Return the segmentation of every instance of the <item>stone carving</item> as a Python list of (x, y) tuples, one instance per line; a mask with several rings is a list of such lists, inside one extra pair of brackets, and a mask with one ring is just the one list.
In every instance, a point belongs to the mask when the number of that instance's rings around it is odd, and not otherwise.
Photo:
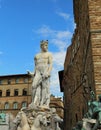
[(63, 122), (63, 119), (60, 118), (56, 112), (56, 109), (55, 108), (45, 109), (41, 108), (40, 110), (40, 108), (36, 110), (34, 109), (29, 110), (29, 108), (23, 108), (25, 109), (21, 109), (18, 113), (14, 120), (12, 122), (12, 128), (11, 126), (10, 130), (61, 130), (60, 126), (59, 128), (59, 123)]
[(96, 121), (97, 120), (93, 119), (84, 118), (82, 119), (83, 123), (82, 129), (87, 130), (92, 130), (93, 124), (97, 123), (96, 122)]
[(19, 122), (17, 129), (18, 130), (30, 130), (30, 129), (27, 118), (26, 114), (22, 111), (20, 111), (17, 115), (16, 119), (17, 118), (18, 118), (18, 122)]
[(32, 85), (32, 103), (27, 107), (23, 107), (18, 113), (14, 120), (10, 123), (11, 125), (10, 130), (61, 130), (59, 126), (59, 123), (63, 122), (63, 119), (60, 118), (56, 112), (56, 109), (54, 108), (49, 108), (50, 98), (50, 91), (49, 87), (50, 81), (50, 76), (52, 68), (52, 55), (49, 51), (48, 53), (48, 41), (41, 41), (40, 48), (41, 46), (41, 52), (36, 55), (34, 59), (35, 61), (35, 71), (33, 72), (28, 71), (28, 74), (32, 76), (33, 80)]
[(56, 109), (55, 108), (51, 108), (51, 122), (50, 126), (52, 129), (53, 130), (61, 130), (59, 126), (59, 123), (63, 122), (63, 119), (60, 118), (56, 112)]
[(28, 71), (28, 74), (32, 75), (33, 79), (32, 88), (32, 103), (37, 106), (45, 106), (49, 107), (50, 99), (50, 92), (49, 90), (50, 78), (52, 67), (52, 55), (49, 51), (48, 53), (48, 41), (49, 40), (45, 41), (42, 40), (40, 45), (41, 49), (41, 52), (36, 55), (34, 59), (35, 61), (35, 68), (34, 72), (30, 73), (32, 72)]
[(0, 123), (2, 123), (6, 122), (6, 114), (3, 112), (1, 112), (0, 115)]
[(33, 129), (37, 130), (41, 130), (41, 128), (42, 130), (41, 125), (46, 126), (47, 126), (47, 120), (46, 116), (44, 112), (39, 113), (41, 112), (37, 113), (37, 115), (35, 119), (33, 119), (33, 122), (31, 126), (31, 130), (35, 130)]

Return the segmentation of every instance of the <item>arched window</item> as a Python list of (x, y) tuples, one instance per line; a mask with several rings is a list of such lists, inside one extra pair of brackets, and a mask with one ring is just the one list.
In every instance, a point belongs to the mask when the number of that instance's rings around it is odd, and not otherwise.
[(0, 97), (2, 97), (2, 90), (0, 90)]
[(4, 107), (6, 107), (3, 109), (9, 109), (9, 104), (10, 103), (6, 102)]
[(6, 92), (6, 96), (10, 96), (10, 91), (9, 88)]
[(22, 102), (22, 107), (27, 107), (27, 102), (25, 101), (26, 102)]
[(25, 88), (24, 87), (22, 95), (25, 96), (27, 95), (27, 89)]
[(18, 96), (18, 89), (15, 89), (14, 92), (14, 96)]
[(18, 104), (19, 103), (15, 102), (13, 104), (13, 109), (18, 109)]

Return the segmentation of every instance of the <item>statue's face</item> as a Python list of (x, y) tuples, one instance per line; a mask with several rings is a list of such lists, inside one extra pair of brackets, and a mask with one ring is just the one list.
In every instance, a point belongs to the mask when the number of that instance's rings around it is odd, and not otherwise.
[(48, 50), (48, 45), (49, 44), (45, 43), (41, 46), (42, 50), (42, 51), (47, 52)]

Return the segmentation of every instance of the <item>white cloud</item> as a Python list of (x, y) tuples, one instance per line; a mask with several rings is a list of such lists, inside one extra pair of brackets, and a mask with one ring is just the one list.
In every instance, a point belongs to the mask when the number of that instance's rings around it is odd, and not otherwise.
[(64, 63), (66, 51), (61, 51), (63, 52), (57, 52), (53, 53), (53, 67), (51, 75), (51, 92), (56, 94), (57, 96), (59, 94), (60, 90), (59, 80), (58, 76), (58, 72), (64, 68)]
[(65, 50), (66, 49), (68, 44), (69, 44), (68, 41), (72, 35), (72, 33), (67, 30), (63, 31), (57, 31), (55, 36), (51, 41), (52, 43), (56, 45), (59, 49), (61, 51)]
[(69, 35), (70, 37), (71, 33), (68, 31), (58, 31), (56, 37), (60, 39), (62, 38), (66, 38), (67, 39)]
[(57, 14), (63, 18), (65, 19), (63, 20), (68, 20), (70, 17), (70, 15), (66, 13), (62, 12), (56, 12), (56, 14)]
[(63, 67), (63, 65), (65, 57), (66, 52), (64, 51), (59, 51), (61, 52), (57, 52), (53, 53), (53, 63), (56, 65), (58, 66), (55, 68), (59, 68)]
[(57, 31), (59, 30), (54, 30), (49, 27), (49, 26), (44, 25), (36, 31), (33, 31), (39, 34), (48, 39), (49, 38), (51, 43), (55, 45), (56, 45), (56, 47), (60, 50), (58, 51), (62, 51), (67, 48), (68, 43), (69, 45), (68, 40), (71, 38), (72, 34), (70, 31), (66, 30), (60, 31), (62, 30)]
[(63, 39), (58, 40), (60, 39), (52, 39), (51, 42), (55, 44), (55, 45), (59, 47), (57, 48), (61, 51), (63, 51), (67, 46), (66, 41), (61, 40)]
[(76, 23), (73, 23), (74, 30), (76, 27)]
[(42, 36), (47, 37), (50, 35), (50, 36), (54, 36), (55, 32), (54, 30), (51, 30), (49, 26), (44, 25), (36, 31), (32, 30), (35, 32), (42, 35)]

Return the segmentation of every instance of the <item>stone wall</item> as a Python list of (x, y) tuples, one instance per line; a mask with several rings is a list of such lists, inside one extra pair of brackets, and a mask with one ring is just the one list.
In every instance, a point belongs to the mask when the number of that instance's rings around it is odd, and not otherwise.
[(97, 97), (100, 93), (101, 95), (101, 0), (90, 0), (88, 1), (89, 5), (89, 15), (90, 25), (91, 41), (92, 51), (92, 55), (94, 67), (94, 76), (95, 80), (94, 78), (95, 84), (95, 90)]
[(90, 98), (90, 91), (92, 90), (97, 94), (95, 95), (101, 94), (101, 80), (100, 82), (101, 76), (101, 53), (100, 55), (101, 49), (101, 14), (101, 1), (99, 0), (74, 0), (74, 16), (76, 24), (76, 28), (73, 35), (71, 43), (72, 44), (68, 47), (64, 65), (64, 76), (63, 80), (64, 94), (64, 120), (65, 124), (64, 130), (71, 130), (72, 127), (75, 126), (76, 122), (82, 119), (88, 108), (87, 103)]
[[(27, 106), (30, 102), (31, 104), (31, 86), (32, 82), (31, 77), (30, 77), (26, 74), (19, 74), (17, 75), (10, 75), (0, 76), (0, 94), (1, 92), (0, 97), (0, 111), (5, 111), (7, 113), (13, 113), (11, 114), (16, 115), (17, 113), (21, 108), (23, 104), (23, 102), (25, 102)], [(14, 109), (14, 103), (18, 103), (17, 104)], [(27, 93), (23, 94), (23, 90), (27, 91), (25, 92)], [(17, 89), (17, 93), (15, 92)]]
[(101, 0), (95, 0), (91, 1), (93, 0), (88, 0), (89, 9), (89, 13), (90, 25), (90, 29), (91, 31), (96, 30), (101, 30)]

